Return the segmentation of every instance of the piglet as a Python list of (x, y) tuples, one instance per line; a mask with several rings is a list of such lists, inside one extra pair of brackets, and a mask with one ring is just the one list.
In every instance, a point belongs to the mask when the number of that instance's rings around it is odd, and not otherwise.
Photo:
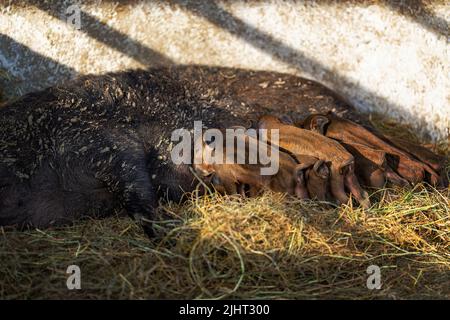
[(249, 135), (243, 134), (237, 136), (244, 139), (245, 143), (245, 156), (244, 163), (236, 163), (236, 154), (237, 148), (230, 153), (232, 158), (227, 160), (228, 153), (225, 143), (223, 145), (223, 155), (221, 163), (208, 160), (207, 154), (212, 154), (215, 148), (211, 143), (205, 142), (200, 136), (201, 142), (197, 145), (202, 145), (202, 150), (196, 153), (196, 160), (193, 166), (196, 172), (209, 183), (213, 185), (216, 190), (225, 194), (240, 194), (243, 196), (254, 196), (265, 190), (271, 190), (277, 192), (283, 192), (296, 196), (301, 199), (305, 199), (309, 198), (305, 177), (307, 166), (306, 164), (298, 163), (292, 156), (285, 152), (279, 151), (279, 157), (274, 157), (273, 161), (278, 161), (278, 171), (272, 175), (261, 175), (261, 169), (265, 166), (258, 162), (255, 164), (250, 163), (249, 150), (250, 142), (255, 146), (259, 144), (260, 148), (264, 143), (270, 155), (277, 152), (274, 147), (266, 144)]
[[(294, 154), (302, 154), (312, 156), (324, 161), (330, 163), (330, 186), (332, 195), (341, 203), (347, 203), (349, 199), (345, 191), (346, 186), (355, 198), (364, 208), (368, 208), (370, 205), (368, 194), (361, 188), (354, 172), (354, 157), (342, 146), (338, 142), (328, 138), (318, 133), (306, 130), (282, 123), (279, 119), (273, 116), (267, 115), (259, 118), (258, 127), (261, 129), (279, 129), (279, 146), (284, 149)], [(270, 139), (270, 130), (267, 131)]]

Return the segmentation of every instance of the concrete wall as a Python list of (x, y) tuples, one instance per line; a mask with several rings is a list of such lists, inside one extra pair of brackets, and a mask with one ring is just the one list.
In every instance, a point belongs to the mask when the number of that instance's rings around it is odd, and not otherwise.
[(99, 73), (133, 67), (143, 67), (161, 64), (200, 64), (281, 71), (312, 78), (337, 91), (360, 110), (385, 113), (401, 121), (413, 124), (419, 133), (430, 136), (434, 139), (448, 139), (450, 118), (450, 56), (449, 35), (450, 5), (444, 1), (224, 1), (83, 1), (79, 2), (81, 28), (77, 30), (73, 13), (65, 11), (74, 1), (12, 1), (0, 0), (0, 87), (8, 97), (45, 87), (78, 74)]

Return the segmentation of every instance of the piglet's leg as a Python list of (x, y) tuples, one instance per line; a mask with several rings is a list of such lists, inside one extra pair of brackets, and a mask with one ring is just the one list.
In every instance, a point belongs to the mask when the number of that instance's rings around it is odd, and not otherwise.
[(338, 169), (333, 168), (331, 169), (330, 186), (331, 192), (333, 196), (340, 204), (344, 204), (348, 202), (349, 198), (345, 192), (344, 177), (342, 174), (341, 175)]
[(364, 184), (367, 186), (375, 188), (379, 188), (383, 187), (386, 181), (385, 173), (383, 169), (386, 167), (386, 155), (384, 151), (374, 149), (364, 145), (360, 144), (352, 143), (354, 144), (340, 143), (355, 157), (355, 171), (358, 177), (361, 177)]
[(409, 182), (405, 179), (400, 176), (396, 173), (388, 166), (387, 167), (385, 171), (386, 179), (391, 183), (395, 185), (401, 186), (405, 187), (409, 185)]
[(362, 189), (354, 172), (354, 166), (355, 165), (351, 164), (346, 167), (346, 171), (344, 174), (344, 180), (345, 186), (349, 189), (351, 193), (355, 198), (361, 205), (362, 207), (366, 209), (370, 207), (370, 202), (369, 197), (366, 191)]

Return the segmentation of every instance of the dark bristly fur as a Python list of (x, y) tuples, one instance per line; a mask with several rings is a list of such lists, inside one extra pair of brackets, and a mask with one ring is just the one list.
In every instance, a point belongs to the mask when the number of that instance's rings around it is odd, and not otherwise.
[[(168, 137), (175, 126), (187, 125), (190, 119), (186, 114), (200, 112), (201, 104), (196, 104), (198, 111), (183, 99), (183, 90), (163, 73), (148, 74), (142, 70), (102, 76), (86, 76), (67, 86), (50, 88), (40, 92), (30, 94), (0, 110), (0, 168), (1, 188), (0, 225), (13, 224), (43, 227), (53, 224), (58, 225), (84, 215), (108, 214), (121, 203), (132, 217), (149, 217), (157, 202), (156, 191), (168, 189), (175, 198), (179, 197), (180, 191), (178, 185), (187, 187), (192, 182), (185, 168), (175, 168), (168, 160)], [(151, 178), (152, 174), (159, 174), (157, 185)]]

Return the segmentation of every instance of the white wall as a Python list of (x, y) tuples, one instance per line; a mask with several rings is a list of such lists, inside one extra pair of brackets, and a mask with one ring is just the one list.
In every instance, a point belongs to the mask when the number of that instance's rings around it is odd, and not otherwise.
[(77, 30), (67, 23), (65, 12), (69, 1), (54, 1), (60, 4), (44, 5), (45, 1), (14, 1), (15, 5), (9, 5), (10, 1), (0, 0), (0, 77), (0, 85), (8, 95), (16, 95), (47, 86), (76, 74), (97, 73), (128, 68), (170, 63), (215, 65), (287, 72), (315, 79), (336, 91), (361, 110), (385, 113), (401, 121), (414, 125), (418, 133), (430, 135), (434, 139), (448, 139), (450, 119), (450, 57), (449, 34), (450, 6), (443, 1), (423, 1), (424, 5), (397, 5), (390, 1), (351, 1), (336, 3), (332, 1), (227, 1), (222, 2), (204, 1), (128, 1), (128, 5), (118, 5), (113, 1), (82, 1), (81, 8), (84, 13), (81, 17), (81, 30)]

